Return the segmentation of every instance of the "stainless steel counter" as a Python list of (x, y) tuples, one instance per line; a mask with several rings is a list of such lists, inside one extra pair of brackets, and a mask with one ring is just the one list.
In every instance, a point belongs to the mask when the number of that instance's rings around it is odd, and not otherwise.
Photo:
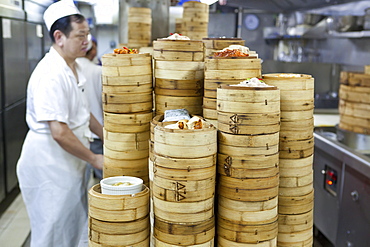
[(370, 241), (370, 157), (357, 152), (353, 149), (337, 141), (335, 133), (326, 132), (322, 130), (314, 134), (315, 140), (314, 171), (315, 204), (314, 213), (314, 222), (317, 229), (322, 233), (336, 246), (367, 246)]

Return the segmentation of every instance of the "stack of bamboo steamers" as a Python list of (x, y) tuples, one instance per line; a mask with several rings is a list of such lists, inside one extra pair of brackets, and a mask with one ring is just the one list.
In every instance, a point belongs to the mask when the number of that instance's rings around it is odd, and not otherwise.
[(136, 48), (138, 49), (142, 47), (147, 47), (151, 42), (152, 24), (151, 9), (142, 7), (129, 7), (128, 24), (128, 43), (127, 45), (131, 48)]
[[(261, 59), (257, 58), (257, 54), (250, 50), (250, 56), (244, 57), (216, 57), (210, 56), (205, 58), (204, 79), (203, 117), (212, 122), (217, 121), (217, 111), (216, 107), (217, 91), (217, 86), (224, 84), (237, 84), (247, 78), (261, 77)], [(218, 46), (216, 42), (212, 43), (216, 45), (214, 48), (206, 48), (209, 49), (222, 49), (227, 47), (230, 45), (244, 43), (244, 40), (236, 40), (232, 39), (230, 40), (222, 40)], [(207, 40), (204, 40), (206, 47), (210, 45)], [(221, 47), (227, 44), (229, 44), (225, 47)]]
[(277, 216), (279, 173), (278, 163), (279, 157), (278, 152), (280, 112), (280, 91), (275, 87), (249, 87), (221, 85), (217, 90), (218, 130), (218, 160), (217, 167), (219, 179), (218, 188), (218, 215), (217, 222), (218, 246), (226, 247), (233, 246), (276, 246), (276, 241), (278, 229), (278, 221)]
[(103, 173), (104, 177), (118, 176), (123, 175), (139, 177), (143, 179), (148, 186), (149, 180), (148, 160), (149, 154), (150, 122), (153, 116), (152, 113), (153, 100), (152, 95), (152, 70), (151, 63), (152, 59), (149, 54), (107, 54), (102, 57), (103, 108), (104, 120), (104, 168)]
[(202, 38), (208, 37), (208, 32), (209, 12), (209, 8), (208, 4), (194, 1), (188, 1), (183, 4), (183, 13), (181, 27), (181, 33), (186, 36), (193, 40), (202, 40)]
[(203, 45), (202, 41), (186, 40), (171, 40), (159, 39), (153, 42), (154, 73), (155, 79), (155, 107), (156, 115), (162, 115), (166, 110), (186, 108), (190, 114), (198, 115), (202, 115), (203, 84), (204, 84), (204, 61)]
[(278, 246), (284, 247), (291, 246), (312, 246), (313, 242), (313, 207), (314, 203), (313, 178), (313, 169), (312, 171), (314, 146), (313, 132), (314, 86), (314, 79), (311, 75), (295, 74), (264, 74), (263, 79), (266, 84), (273, 85), (280, 89), (280, 104), (281, 110), (280, 114), (281, 118), (279, 144), (279, 169), (280, 174), (278, 204), (279, 217), (278, 218)]

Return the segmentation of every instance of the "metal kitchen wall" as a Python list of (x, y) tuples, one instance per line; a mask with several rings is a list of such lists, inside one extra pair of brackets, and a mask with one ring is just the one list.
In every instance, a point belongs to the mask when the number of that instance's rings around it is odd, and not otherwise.
[(47, 35), (43, 35), (45, 29), (42, 20), (42, 14), (48, 5), (52, 4), (52, 0), (27, 1), (15, 0), (0, 0), (0, 32), (1, 36), (0, 43), (0, 204), (6, 201), (6, 198), (17, 190), (16, 164), (19, 157), (23, 142), (28, 129), (25, 119), (27, 82), (32, 71), (45, 52), (44, 46), (48, 39)]

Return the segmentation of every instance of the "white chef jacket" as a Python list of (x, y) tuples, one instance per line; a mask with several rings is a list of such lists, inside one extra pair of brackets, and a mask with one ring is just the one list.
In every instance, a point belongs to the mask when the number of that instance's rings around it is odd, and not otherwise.
[(31, 247), (64, 247), (79, 246), (81, 239), (87, 242), (87, 234), (85, 237), (87, 218), (87, 190), (84, 175), (86, 167), (86, 162), (68, 153), (52, 138), (47, 121), (56, 120), (67, 124), (80, 141), (88, 148), (91, 135), (88, 127), (90, 115), (84, 93), (84, 85), (85, 81), (80, 68), (76, 66), (79, 82), (77, 82), (72, 71), (55, 49), (51, 48), (35, 69), (29, 81), (27, 92), (27, 105), (26, 120), (30, 129), (26, 137), (17, 166), (17, 174), (22, 195), (29, 215), (31, 226)]
[[(80, 66), (83, 72), (86, 79), (85, 90), (90, 109), (91, 112), (100, 124), (103, 125), (103, 120), (102, 97), (102, 83), (101, 79), (102, 73), (102, 67), (96, 64), (85, 57), (75, 59)], [(94, 139), (99, 139), (99, 137), (93, 133), (92, 135)]]

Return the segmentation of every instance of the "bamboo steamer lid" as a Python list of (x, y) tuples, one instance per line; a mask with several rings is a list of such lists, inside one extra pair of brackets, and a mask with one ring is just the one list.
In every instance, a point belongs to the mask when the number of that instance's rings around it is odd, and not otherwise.
[(154, 215), (164, 220), (169, 221), (176, 222), (193, 223), (203, 221), (208, 219), (213, 216), (214, 204), (214, 197), (208, 199), (195, 202), (174, 202), (164, 201), (154, 196), (153, 195)]
[(154, 221), (154, 227), (153, 229), (154, 237), (159, 240), (167, 243), (185, 246), (192, 246), (207, 243), (213, 239), (215, 235), (215, 220), (213, 216), (211, 218), (202, 222), (194, 223), (179, 223), (169, 222), (161, 219), (155, 216)]
[(149, 83), (136, 85), (126, 86), (117, 86), (103, 85), (102, 89), (102, 93), (103, 92), (107, 94), (128, 94), (145, 93), (152, 92), (153, 88), (152, 84), (150, 81)]
[(277, 238), (257, 243), (240, 243), (231, 241), (221, 237), (222, 236), (218, 236), (217, 241), (219, 247), (259, 247), (276, 247), (277, 245)]
[(149, 212), (149, 189), (145, 186), (143, 190), (139, 193), (132, 195), (105, 195), (101, 193), (100, 184), (95, 184), (89, 191), (89, 216), (95, 219), (103, 221), (114, 222), (125, 222), (130, 221), (137, 220), (146, 216)]
[(215, 192), (215, 172), (214, 176), (206, 179), (200, 180), (172, 180), (165, 178), (160, 177), (155, 174), (153, 178), (153, 184), (151, 188), (153, 195), (158, 198), (162, 200), (168, 201), (185, 202), (189, 202), (209, 199), (214, 196)]
[[(227, 221), (221, 219), (221, 223), (217, 225), (217, 231), (218, 235), (233, 242), (244, 243), (256, 244), (260, 242), (267, 241), (277, 237), (278, 231), (278, 224), (277, 219), (275, 222), (261, 225), (244, 225), (236, 223), (231, 223)], [(238, 230), (232, 230), (227, 228), (238, 228)]]
[(279, 155), (278, 153), (271, 155), (258, 155), (254, 156), (250, 155), (246, 156), (235, 156), (219, 153), (218, 154), (218, 159), (217, 159), (219, 170), (229, 169), (228, 175), (233, 177), (233, 169), (248, 170), (252, 170), (254, 169), (259, 170), (267, 168), (274, 168), (274, 169), (278, 167), (279, 159)]
[[(154, 246), (159, 247), (177, 247), (182, 245), (175, 245), (164, 242), (153, 237), (152, 242), (153, 240)], [(213, 247), (214, 245), (214, 239), (211, 239), (211, 240), (205, 243), (193, 245), (191, 246), (198, 247)]]

